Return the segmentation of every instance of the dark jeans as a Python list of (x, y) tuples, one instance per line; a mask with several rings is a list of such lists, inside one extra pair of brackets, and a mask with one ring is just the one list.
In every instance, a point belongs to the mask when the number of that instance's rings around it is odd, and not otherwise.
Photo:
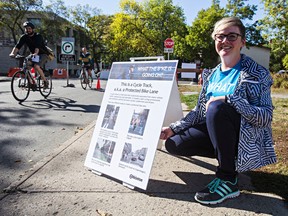
[(203, 121), (185, 130), (178, 133), (166, 140), (165, 145), (167, 151), (172, 154), (184, 156), (201, 156), (213, 158), (217, 158), (219, 165), (216, 171), (216, 176), (223, 180), (234, 181), (237, 175), (235, 168), (235, 162), (237, 154), (241, 118), (240, 114), (236, 112), (234, 108), (227, 104), (221, 101), (215, 101), (210, 103), (208, 111), (206, 114), (206, 120)]

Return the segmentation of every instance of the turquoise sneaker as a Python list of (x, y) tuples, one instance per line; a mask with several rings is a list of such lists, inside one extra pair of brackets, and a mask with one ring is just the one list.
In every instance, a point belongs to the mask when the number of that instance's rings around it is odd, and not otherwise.
[(209, 183), (205, 189), (201, 191), (196, 193), (194, 197), (197, 202), (204, 204), (217, 204), (223, 202), (225, 199), (232, 198), (236, 197), (240, 195), (240, 192), (238, 188), (238, 184), (237, 177), (234, 183), (229, 181), (225, 181), (218, 178), (216, 178), (211, 182)]

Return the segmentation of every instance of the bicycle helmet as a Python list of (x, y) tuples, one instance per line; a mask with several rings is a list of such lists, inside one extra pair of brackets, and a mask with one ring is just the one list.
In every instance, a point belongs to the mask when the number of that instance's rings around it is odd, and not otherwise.
[(31, 27), (33, 30), (35, 28), (34, 24), (28, 21), (24, 22), (23, 25), (24, 29), (26, 27)]

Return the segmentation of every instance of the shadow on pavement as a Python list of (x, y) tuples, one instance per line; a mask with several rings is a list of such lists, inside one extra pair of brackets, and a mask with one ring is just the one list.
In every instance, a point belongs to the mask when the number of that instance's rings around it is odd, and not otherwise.
[(100, 107), (101, 106), (95, 105), (86, 105), (77, 103), (77, 101), (68, 98), (62, 97), (50, 97), (46, 99), (45, 99), (30, 101), (26, 101), (19, 104), (24, 107), (36, 109), (49, 109), (71, 111), (78, 111), (87, 113), (91, 112), (92, 113), (99, 113)]

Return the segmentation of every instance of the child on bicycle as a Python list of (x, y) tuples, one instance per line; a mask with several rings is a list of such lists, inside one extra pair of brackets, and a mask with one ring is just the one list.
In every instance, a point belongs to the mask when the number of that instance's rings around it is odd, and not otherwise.
[(87, 71), (89, 76), (93, 76), (91, 74), (91, 72), (93, 68), (93, 62), (92, 55), (88, 52), (86, 47), (83, 47), (82, 49), (82, 53), (81, 51), (80, 56), (78, 60), (78, 65), (80, 65), (84, 64), (85, 67)]

